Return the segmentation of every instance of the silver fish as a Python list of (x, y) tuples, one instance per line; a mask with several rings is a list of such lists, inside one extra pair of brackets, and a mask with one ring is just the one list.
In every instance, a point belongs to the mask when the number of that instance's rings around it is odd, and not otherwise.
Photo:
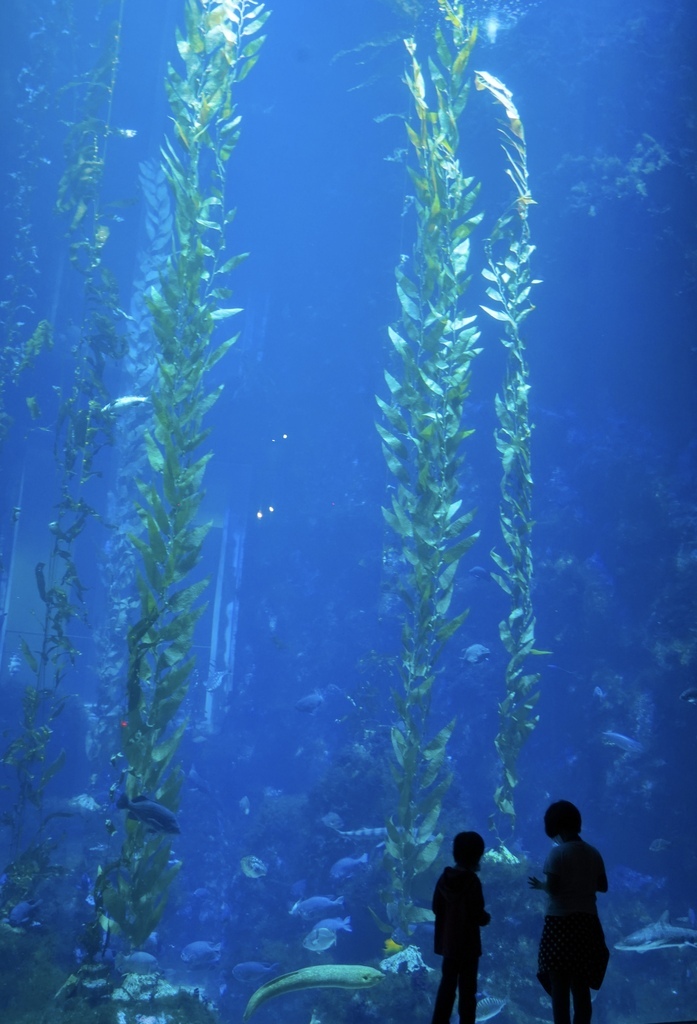
[(652, 950), (674, 947), (679, 948), (690, 946), (697, 948), (697, 930), (688, 927), (674, 926), (669, 923), (669, 915), (667, 910), (658, 921), (641, 928), (627, 936), (615, 944), (615, 948), (622, 951), (630, 951), (641, 953)]
[(316, 929), (320, 929), (324, 928), (335, 931), (344, 930), (350, 932), (352, 931), (350, 915), (344, 918), (325, 918), (317, 922), (315, 926)]
[(106, 413), (114, 412), (121, 409), (134, 405), (148, 402), (150, 398), (139, 396), (123, 396), (113, 401), (102, 407), (101, 412)]
[(144, 951), (137, 951), (127, 955), (117, 954), (115, 961), (116, 969), (122, 974), (128, 974), (147, 975), (159, 973), (159, 965), (156, 957)]
[(607, 730), (602, 733), (606, 744), (615, 746), (627, 752), (636, 754), (643, 753), (645, 748), (639, 741), (620, 733), (611, 730)]
[(334, 863), (330, 870), (330, 876), (334, 881), (351, 877), (359, 871), (363, 865), (368, 864), (368, 854), (365, 853), (357, 858), (349, 857), (342, 858)]
[(199, 968), (212, 966), (220, 961), (222, 943), (214, 943), (199, 940), (191, 943), (184, 947), (181, 952), (181, 960), (189, 966), (193, 968)]
[(335, 945), (337, 940), (336, 931), (332, 929), (324, 927), (314, 927), (303, 940), (303, 946), (307, 949), (314, 952), (321, 952), (326, 950)]
[(492, 1018), (502, 1011), (506, 1005), (508, 1000), (487, 996), (477, 1000), (475, 1022), (481, 1022), (486, 1021)]
[(232, 974), (235, 979), (243, 983), (257, 982), (262, 976), (268, 974), (277, 969), (280, 965), (276, 963), (249, 961), (251, 962), (242, 962), (235, 965), (232, 970)]
[(336, 910), (344, 906), (344, 897), (340, 896), (335, 899), (322, 896), (315, 896), (304, 900), (298, 900), (293, 906), (290, 911), (291, 916), (299, 916), (305, 919), (320, 918), (329, 910)]

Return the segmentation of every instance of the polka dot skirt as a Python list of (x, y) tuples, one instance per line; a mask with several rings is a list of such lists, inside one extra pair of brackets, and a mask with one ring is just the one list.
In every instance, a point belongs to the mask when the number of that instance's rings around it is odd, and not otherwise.
[(597, 989), (601, 986), (609, 958), (609, 951), (606, 945), (600, 919), (594, 914), (574, 913), (564, 916), (546, 916), (538, 955), (538, 977), (546, 989), (545, 978), (551, 971), (586, 979), (591, 988)]

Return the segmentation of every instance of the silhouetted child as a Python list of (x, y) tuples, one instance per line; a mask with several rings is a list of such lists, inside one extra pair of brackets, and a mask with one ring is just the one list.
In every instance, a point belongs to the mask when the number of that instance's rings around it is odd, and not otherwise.
[(443, 957), (442, 974), (431, 1024), (449, 1024), (457, 991), (460, 1024), (475, 1024), (478, 965), (481, 952), (480, 927), (489, 924), (490, 914), (485, 910), (482, 886), (476, 874), (485, 848), (484, 840), (477, 832), (461, 832), (455, 836), (453, 844), (454, 867), (446, 867), (436, 884), (432, 904), (435, 920), (434, 951)]

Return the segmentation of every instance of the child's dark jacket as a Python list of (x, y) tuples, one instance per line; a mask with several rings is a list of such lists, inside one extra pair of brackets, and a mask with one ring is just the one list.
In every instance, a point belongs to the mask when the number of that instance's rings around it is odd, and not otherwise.
[(432, 907), (435, 917), (434, 950), (436, 954), (450, 958), (461, 959), (481, 955), (480, 927), (489, 923), (490, 917), (484, 906), (484, 898), (481, 883), (475, 872), (469, 868), (446, 867), (438, 881), (433, 896)]

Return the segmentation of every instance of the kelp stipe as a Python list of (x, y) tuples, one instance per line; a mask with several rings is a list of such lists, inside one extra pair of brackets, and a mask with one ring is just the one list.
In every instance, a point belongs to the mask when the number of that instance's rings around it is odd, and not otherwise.
[(502, 342), (506, 349), (506, 371), (502, 395), (495, 396), (495, 409), (500, 424), (494, 435), (502, 463), (500, 524), (509, 557), (491, 553), (498, 571), (491, 575), (510, 597), (510, 613), (499, 625), (500, 637), (509, 655), (505, 678), (506, 696), (499, 706), (499, 731), (494, 742), (501, 761), (503, 777), (493, 796), (498, 810), (489, 822), (501, 839), (499, 825), (506, 821), (511, 832), (515, 825), (514, 790), (518, 782), (516, 771), (519, 752), (540, 718), (534, 710), (539, 696), (539, 674), (525, 671), (528, 656), (545, 652), (535, 651), (535, 620), (531, 598), (533, 559), (530, 540), (532, 527), (531, 427), (528, 408), (529, 374), (521, 326), (534, 307), (529, 298), (532, 286), (539, 283), (531, 278), (530, 259), (535, 249), (530, 240), (528, 211), (533, 202), (529, 186), (524, 129), (508, 88), (487, 72), (475, 72), (475, 88), (488, 91), (503, 108), (506, 120), (499, 130), (508, 164), (506, 172), (515, 186), (516, 196), (509, 210), (498, 220), (485, 247), (489, 266), (482, 273), (488, 282), (487, 295), (497, 306), (481, 308), (505, 327)]
[[(180, 713), (195, 661), (192, 650), (194, 628), (204, 609), (200, 600), (208, 580), (194, 577), (208, 526), (197, 522), (205, 470), (212, 453), (198, 454), (209, 432), (202, 422), (223, 389), (206, 390), (207, 374), (236, 341), (236, 336), (215, 345), (213, 337), (216, 324), (239, 311), (226, 305), (231, 293), (223, 281), (245, 255), (225, 256), (225, 229), (235, 214), (225, 208), (225, 167), (239, 136), (239, 120), (231, 91), (252, 69), (264, 38), (258, 34), (268, 15), (261, 5), (239, 0), (188, 0), (185, 9), (186, 32), (177, 34), (177, 46), (185, 67), (182, 76), (170, 66), (165, 84), (172, 111), (176, 143), (166, 141), (162, 152), (164, 169), (174, 200), (173, 252), (147, 297), (159, 350), (157, 376), (152, 393), (153, 427), (143, 435), (150, 473), (138, 482), (142, 534), (130, 536), (142, 560), (137, 576), (140, 611), (128, 634), (127, 713), (122, 724), (123, 772), (112, 788), (112, 797), (124, 780), (129, 797), (144, 793), (175, 810), (183, 777), (175, 759), (186, 724)], [(106, 910), (103, 925), (120, 929), (135, 947), (140, 945), (161, 920), (170, 885), (181, 865), (170, 862), (170, 841), (164, 837), (148, 838), (141, 823), (127, 819), (125, 839), (118, 862), (104, 866), (96, 885), (97, 907)]]
[[(412, 61), (405, 80), (413, 99), (416, 126), (405, 126), (418, 164), (409, 171), (413, 183), (417, 235), (411, 262), (404, 258), (396, 272), (402, 324), (388, 333), (401, 364), (399, 378), (385, 372), (390, 399), (377, 401), (388, 425), (377, 424), (387, 464), (395, 480), (391, 510), (383, 509), (385, 519), (399, 539), (403, 576), (398, 586), (404, 607), (400, 674), (402, 691), (392, 694), (399, 722), (391, 731), (395, 761), (392, 771), (397, 790), (396, 809), (387, 823), (386, 860), (391, 882), (384, 896), (389, 928), (408, 936), (418, 922), (431, 919), (431, 911), (414, 904), (414, 880), (435, 861), (443, 836), (437, 831), (442, 801), (450, 783), (446, 767), (446, 745), (456, 724), (454, 719), (433, 735), (429, 712), (437, 662), (445, 644), (464, 622), (467, 611), (449, 617), (458, 563), (476, 537), (468, 533), (474, 512), (461, 513), (458, 474), (462, 461), (462, 443), (472, 432), (463, 427), (463, 407), (469, 391), (470, 364), (479, 351), (475, 316), (464, 315), (462, 298), (468, 284), (469, 236), (483, 215), (471, 213), (479, 188), (462, 175), (457, 157), (459, 139), (457, 123), (469, 95), (465, 72), (477, 32), (465, 26), (463, 7), (439, 0), (441, 18), (435, 32), (435, 57), (429, 57), (425, 71), (417, 59), (415, 41), (404, 41)], [(433, 109), (427, 103), (427, 79), (436, 98)]]
[[(119, 528), (113, 529), (101, 569), (103, 580), (109, 599), (108, 612), (97, 636), (98, 651), (99, 703), (107, 707), (121, 706), (128, 659), (127, 636), (131, 621), (139, 608), (135, 577), (138, 553), (130, 539), (131, 533), (141, 534), (143, 529), (136, 505), (138, 494), (137, 483), (148, 470), (143, 435), (146, 426), (152, 427), (152, 407), (150, 402), (134, 402), (133, 408), (114, 412), (114, 445), (116, 456), (115, 478), (108, 496), (108, 520)], [(157, 346), (146, 298), (147, 287), (157, 281), (171, 251), (173, 218), (167, 181), (160, 165), (154, 159), (140, 164), (139, 178), (143, 199), (146, 244), (137, 254), (133, 288), (125, 330), (127, 350), (120, 369), (121, 394), (138, 398), (149, 396), (157, 374)], [(96, 716), (88, 723), (87, 752), (91, 760), (98, 762), (106, 755), (111, 757), (119, 750), (120, 740), (108, 718)]]

